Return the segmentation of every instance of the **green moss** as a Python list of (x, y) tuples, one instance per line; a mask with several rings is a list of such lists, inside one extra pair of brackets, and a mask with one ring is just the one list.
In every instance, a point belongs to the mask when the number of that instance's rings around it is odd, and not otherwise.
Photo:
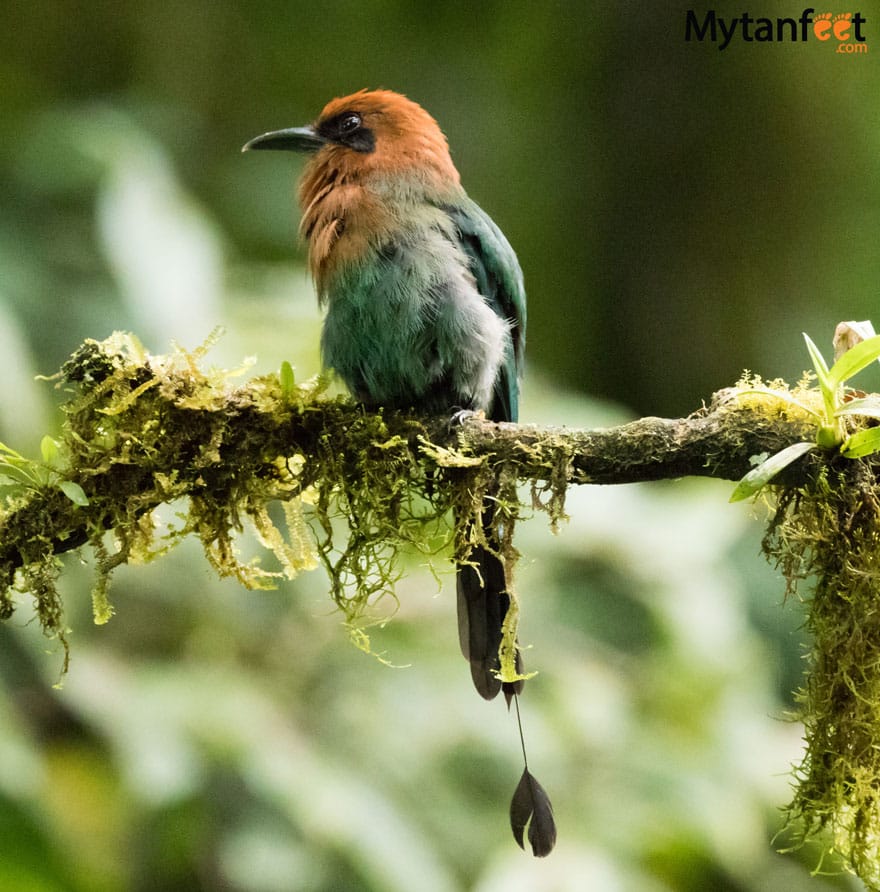
[[(68, 388), (64, 429), (58, 445), (57, 476), (83, 495), (78, 505), (56, 486), (37, 486), (11, 495), (0, 513), (0, 540), (6, 544), (0, 611), (9, 616), (15, 606), (8, 589), (12, 583), (35, 599), (44, 633), (65, 643), (62, 604), (54, 584), (58, 571), (57, 552), (89, 542), (95, 554), (94, 619), (102, 624), (113, 616), (110, 579), (117, 565), (153, 561), (188, 535), (197, 536), (214, 571), (249, 588), (265, 588), (322, 564), (328, 573), (330, 597), (343, 613), (354, 643), (369, 651), (368, 627), (393, 613), (401, 552), (416, 550), (429, 559), (453, 546), (464, 561), (478, 534), (481, 545), (496, 540), (512, 580), (516, 556), (512, 535), (521, 510), (514, 478), (493, 464), (430, 445), (424, 424), (400, 414), (366, 413), (343, 399), (326, 399), (320, 378), (296, 385), (291, 368), (237, 385), (238, 371), (201, 367), (210, 342), (192, 353), (179, 348), (167, 356), (150, 355), (131, 334), (116, 333), (105, 341), (86, 341), (56, 376), (57, 386)], [(235, 543), (247, 523), (278, 563), (275, 569), (240, 560)], [(172, 501), (182, 521), (157, 539), (153, 510)], [(512, 678), (517, 612), (513, 611), (505, 633), (503, 669)], [(499, 504), (492, 532), (474, 522), (489, 491)], [(559, 493), (549, 497), (554, 511), (561, 512)]]
[(799, 717), (805, 728), (805, 755), (795, 773), (796, 787), (787, 815), (804, 840), (824, 831), (825, 844), (839, 852), (871, 890), (880, 889), (880, 625), (880, 493), (873, 470), (863, 462), (840, 462), (841, 468), (830, 470), (808, 488), (782, 492), (775, 518), (765, 540), (765, 550), (785, 573), (789, 594), (805, 597), (808, 608), (807, 626), (812, 638), (807, 677), (798, 695)]
[[(565, 491), (577, 458), (564, 431), (535, 438), (509, 438), (478, 458), (469, 450), (466, 429), (455, 449), (432, 442), (430, 422), (399, 413), (367, 413), (346, 400), (326, 398), (320, 378), (297, 384), (290, 368), (237, 385), (242, 370), (202, 369), (206, 347), (153, 357), (131, 335), (117, 334), (103, 342), (87, 341), (65, 365), (57, 380), (68, 392), (62, 436), (51, 447), (51, 466), (6, 453), (22, 483), (8, 490), (0, 515), (0, 619), (12, 616), (18, 592), (30, 595), (45, 633), (67, 647), (63, 608), (56, 586), (60, 552), (91, 543), (95, 562), (94, 621), (107, 622), (113, 614), (111, 576), (119, 564), (154, 561), (187, 535), (197, 536), (215, 572), (255, 589), (321, 565), (328, 573), (330, 597), (344, 615), (355, 645), (370, 651), (369, 627), (393, 612), (402, 553), (416, 551), (429, 561), (441, 553), (466, 562), (472, 546), (494, 547), (505, 564), (513, 601), (501, 645), (502, 678), (514, 680), (518, 609), (515, 593), (516, 524), (527, 511), (546, 510), (554, 528), (565, 519)], [(880, 890), (880, 505), (875, 461), (816, 455), (825, 471), (801, 489), (771, 488), (779, 503), (765, 540), (765, 553), (783, 569), (790, 594), (806, 599), (813, 648), (799, 702), (807, 745), (788, 815), (804, 840), (821, 832), (829, 847), (839, 850), (871, 889)], [(748, 378), (724, 405), (743, 429), (768, 416), (808, 424), (815, 395), (806, 380), (791, 392), (781, 383)], [(276, 562), (274, 570), (239, 558), (235, 543), (247, 523)], [(158, 535), (153, 510), (169, 502), (179, 509), (180, 523)], [(488, 497), (495, 503), (491, 530), (481, 526), (482, 505)], [(531, 485), (531, 505), (521, 503), (519, 484)]]

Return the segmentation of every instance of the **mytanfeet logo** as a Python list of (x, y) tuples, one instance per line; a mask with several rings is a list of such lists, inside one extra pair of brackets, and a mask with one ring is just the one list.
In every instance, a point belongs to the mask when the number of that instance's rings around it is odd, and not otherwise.
[(719, 50), (725, 50), (735, 38), (745, 43), (788, 42), (812, 42), (825, 43), (835, 47), (838, 54), (863, 54), (869, 52), (864, 29), (868, 20), (859, 12), (834, 13), (830, 12), (816, 13), (814, 8), (806, 8), (798, 18), (779, 17), (775, 18), (755, 17), (746, 12), (737, 17), (725, 19), (711, 10), (699, 14), (693, 9), (686, 11), (685, 40), (710, 41), (717, 44)]

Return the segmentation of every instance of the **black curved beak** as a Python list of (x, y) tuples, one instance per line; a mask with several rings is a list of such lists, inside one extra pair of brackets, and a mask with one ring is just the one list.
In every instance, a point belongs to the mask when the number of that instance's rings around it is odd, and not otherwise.
[(248, 141), (242, 148), (242, 152), (253, 150), (281, 150), (305, 152), (315, 152), (327, 142), (312, 126), (283, 129), (262, 134)]

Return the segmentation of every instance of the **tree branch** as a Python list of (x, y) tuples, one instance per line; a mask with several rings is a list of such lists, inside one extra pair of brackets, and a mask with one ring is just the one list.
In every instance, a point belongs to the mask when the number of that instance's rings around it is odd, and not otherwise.
[[(320, 398), (320, 386), (312, 382), (286, 393), (278, 378), (270, 375), (231, 389), (227, 373), (197, 370), (197, 356), (181, 352), (170, 357), (151, 357), (118, 338), (86, 343), (63, 368), (64, 380), (79, 390), (66, 406), (65, 441), (68, 463), (55, 477), (79, 484), (90, 503), (75, 507), (57, 486), (32, 487), (0, 514), (0, 563), (9, 584), (14, 570), (43, 557), (76, 549), (103, 531), (124, 524), (129, 526), (164, 502), (187, 497), (228, 505), (241, 495), (239, 484), (246, 475), (270, 481), (277, 476), (278, 464), (297, 454), (305, 462), (296, 485), (297, 491), (321, 482), (317, 454), (339, 456), (345, 464), (372, 450), (379, 464), (388, 453), (381, 444), (405, 445), (412, 463), (465, 469), (481, 463), (518, 480), (562, 486), (569, 484), (617, 484), (697, 476), (738, 480), (752, 467), (754, 456), (772, 454), (797, 441), (812, 438), (814, 430), (803, 420), (790, 418), (774, 404), (738, 405), (734, 389), (717, 394), (710, 405), (683, 419), (644, 418), (615, 427), (591, 430), (491, 422), (475, 414), (456, 424), (445, 418), (422, 418), (399, 412), (371, 413), (349, 401)], [(777, 482), (798, 486), (808, 478), (806, 461), (789, 466)]]
[[(376, 594), (389, 591), (398, 576), (395, 559), (404, 544), (432, 554), (451, 540), (457, 560), (467, 560), (475, 536), (501, 543), (500, 558), (515, 562), (514, 529), (522, 510), (516, 486), (531, 482), (535, 504), (546, 509), (554, 522), (563, 516), (565, 490), (571, 484), (617, 484), (695, 476), (739, 480), (761, 460), (799, 442), (815, 442), (820, 414), (807, 406), (820, 395), (802, 386), (795, 398), (780, 384), (745, 383), (715, 395), (710, 405), (683, 419), (644, 418), (614, 427), (589, 431), (493, 423), (476, 414), (459, 422), (386, 411), (370, 412), (346, 400), (325, 398), (319, 380), (295, 385), (291, 368), (235, 386), (233, 373), (200, 369), (204, 350), (151, 357), (131, 335), (116, 335), (104, 342), (87, 341), (63, 367), (59, 383), (71, 389), (60, 443), (44, 441), (43, 462), (29, 461), (8, 448), (0, 449), (0, 477), (20, 484), (0, 509), (0, 619), (13, 614), (15, 590), (31, 593), (44, 632), (66, 643), (56, 555), (90, 542), (95, 552), (94, 616), (98, 623), (109, 619), (108, 580), (113, 567), (130, 559), (151, 560), (186, 535), (197, 535), (214, 570), (254, 587), (323, 563), (330, 581), (330, 593), (365, 647), (370, 646), (362, 625)], [(880, 635), (876, 606), (880, 597), (880, 486), (877, 457), (852, 461), (835, 450), (813, 449), (772, 478), (779, 499), (764, 542), (764, 553), (782, 569), (790, 593), (808, 577), (816, 582), (807, 620), (815, 645), (801, 702), (808, 746), (790, 813), (804, 820), (805, 834), (826, 826), (837, 828), (845, 856), (861, 876), (874, 875), (880, 814), (876, 793), (880, 778)], [(282, 569), (273, 573), (237, 559), (233, 540), (247, 516), (262, 542), (277, 558)], [(153, 509), (173, 501), (183, 521), (154, 544)], [(484, 530), (479, 519), (487, 493), (496, 501), (495, 528)], [(104, 542), (112, 529), (115, 552)]]
[[(520, 478), (549, 481), (553, 468), (566, 464), (565, 482), (572, 484), (619, 484), (698, 476), (737, 481), (752, 468), (754, 455), (772, 454), (794, 443), (815, 436), (812, 426), (800, 420), (791, 420), (780, 414), (768, 415), (764, 406), (761, 410), (736, 407), (730, 390), (715, 395), (711, 406), (682, 419), (647, 417), (614, 427), (589, 430), (496, 423), (472, 417), (458, 430), (450, 430), (444, 438), (437, 436), (443, 428), (434, 426), (435, 441), (454, 449), (469, 457), (490, 458), (496, 463), (511, 463)], [(809, 478), (806, 463), (792, 465), (778, 482), (799, 486)]]

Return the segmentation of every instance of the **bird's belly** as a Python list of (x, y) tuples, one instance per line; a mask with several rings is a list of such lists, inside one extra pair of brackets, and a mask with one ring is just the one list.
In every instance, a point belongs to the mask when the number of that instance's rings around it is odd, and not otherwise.
[(406, 306), (387, 300), (358, 301), (347, 298), (331, 300), (322, 337), (322, 352), (325, 365), (334, 369), (356, 398), (370, 405), (398, 408), (421, 407), (430, 402), (439, 410), (454, 405), (455, 399), (447, 383), (437, 348), (437, 339), (432, 324), (432, 314), (428, 306)]
[(495, 314), (474, 287), (472, 281), (461, 273), (420, 283), (422, 287), (415, 289), (406, 268), (394, 267), (397, 274), (352, 282), (328, 295), (328, 311), (322, 335), (322, 352), (325, 365), (334, 369), (355, 396), (368, 405), (415, 409), (436, 414), (456, 408), (487, 409), (491, 400), (492, 387), (510, 342), (509, 325)]

